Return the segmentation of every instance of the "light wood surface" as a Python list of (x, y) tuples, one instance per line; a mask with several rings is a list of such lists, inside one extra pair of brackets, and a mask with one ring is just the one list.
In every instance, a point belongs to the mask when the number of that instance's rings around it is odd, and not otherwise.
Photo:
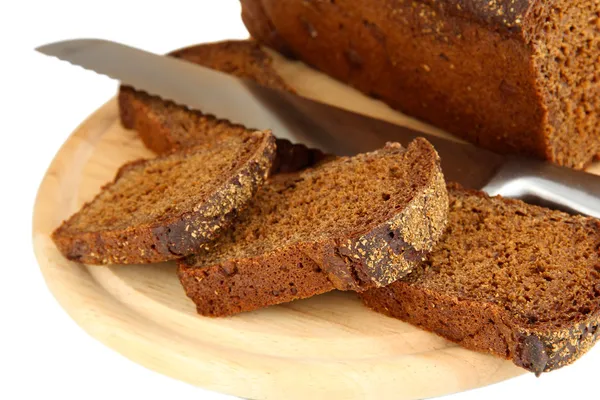
[[(101, 185), (112, 179), (118, 167), (126, 161), (153, 155), (141, 144), (134, 132), (125, 130), (119, 125), (116, 101), (112, 99), (75, 130), (56, 156), (40, 187), (34, 213), (33, 240), (38, 261), (49, 288), (71, 317), (92, 336), (131, 359), (153, 370), (208, 389), (252, 399), (363, 398), (417, 399), (457, 392), (498, 382), (523, 373), (510, 362), (463, 349), (438, 337), (396, 320), (379, 315), (363, 307), (353, 294), (338, 292), (224, 319), (212, 319), (198, 316), (191, 301), (186, 298), (176, 276), (174, 264), (93, 267), (67, 261), (56, 249), (49, 237), (51, 231), (97, 193)], [(286, 81), (302, 94), (403, 124), (440, 134), (438, 130), (394, 112), (380, 102), (372, 100), (301, 65), (276, 58), (275, 65)]]

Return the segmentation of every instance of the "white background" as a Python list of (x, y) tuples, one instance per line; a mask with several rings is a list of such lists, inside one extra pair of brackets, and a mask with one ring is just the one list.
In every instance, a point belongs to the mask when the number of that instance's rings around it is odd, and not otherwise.
[[(33, 52), (34, 46), (55, 40), (78, 37), (106, 38), (160, 53), (186, 45), (229, 38), (245, 38), (247, 33), (240, 19), (238, 0), (205, 0), (145, 2), (123, 1), (27, 1), (3, 0), (0, 4), (0, 116), (1, 205), (2, 215), (0, 230), (3, 262), (0, 278), (0, 399), (51, 398), (59, 396), (65, 399), (141, 398), (146, 399), (224, 399), (229, 397), (205, 391), (146, 370), (92, 339), (67, 316), (46, 288), (32, 251), (31, 236), (31, 215), (37, 188), (47, 167), (62, 143), (83, 119), (116, 93), (117, 83)], [(570, 398), (587, 394), (598, 399), (596, 377), (600, 368), (600, 345), (575, 364), (537, 379), (531, 374), (489, 387), (449, 397), (454, 400), (524, 398)]]

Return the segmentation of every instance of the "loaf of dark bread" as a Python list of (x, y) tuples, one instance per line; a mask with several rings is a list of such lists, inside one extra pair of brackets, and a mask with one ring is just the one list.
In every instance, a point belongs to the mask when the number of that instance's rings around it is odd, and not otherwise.
[[(121, 122), (125, 128), (136, 130), (146, 147), (159, 154), (196, 145), (222, 136), (237, 135), (254, 131), (243, 126), (186, 108), (136, 90), (130, 87), (122, 86), (119, 91), (118, 99)], [(285, 84), (273, 68), (270, 56), (264, 52), (256, 42), (249, 40), (240, 40), (201, 44), (173, 52), (168, 55), (243, 78), (250, 79), (268, 87), (293, 92), (291, 88)], [(323, 153), (300, 144), (292, 144), (284, 139), (277, 139), (277, 153), (271, 173), (284, 172), (291, 172), (313, 164), (323, 158)]]
[(397, 144), (389, 144), (383, 149), (349, 158), (334, 159), (297, 173), (275, 175), (263, 187), (233, 227), (206, 251), (179, 261), (179, 276), (188, 296), (195, 302), (199, 313), (208, 316), (224, 316), (309, 297), (336, 289), (359, 291), (388, 284), (405, 275), (430, 251), (441, 236), (446, 224), (448, 201), (438, 156), (430, 143), (423, 139), (417, 139), (404, 148)]
[(600, 153), (600, 15), (597, 0), (502, 0), (490, 1), (456, 0), (438, 1), (422, 0), (398, 1), (378, 0), (316, 1), (294, 0), (241, 0), (243, 19), (253, 38), (285, 54), (296, 57), (342, 81), (346, 82), (408, 114), (429, 122), (481, 146), (498, 152), (527, 154), (570, 167), (582, 168)]
[(443, 238), (423, 263), (405, 278), (386, 287), (361, 293), (362, 300), (373, 309), (436, 333), (467, 348), (510, 359), (516, 364), (537, 374), (559, 368), (576, 360), (594, 344), (600, 334), (600, 220), (571, 215), (499, 197), (491, 198), (480, 192), (467, 190), (453, 185), (448, 188), (450, 207), (448, 226)]
[(103, 187), (100, 193), (53, 232), (52, 239), (66, 258), (84, 263), (95, 264), (113, 264), (152, 263), (180, 258), (198, 251), (212, 241), (229, 226), (238, 213), (243, 210), (265, 180), (275, 155), (275, 138), (268, 132), (256, 132), (226, 137), (156, 158), (129, 163), (120, 168), (113, 182)]

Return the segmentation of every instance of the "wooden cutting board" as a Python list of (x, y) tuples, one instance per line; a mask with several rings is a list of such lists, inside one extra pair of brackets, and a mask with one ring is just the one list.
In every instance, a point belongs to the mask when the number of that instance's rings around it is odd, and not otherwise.
[[(134, 361), (153, 370), (204, 388), (252, 399), (363, 398), (416, 399), (448, 394), (494, 383), (525, 373), (510, 362), (463, 349), (443, 339), (396, 320), (382, 316), (363, 307), (352, 293), (335, 292), (309, 299), (228, 318), (214, 319), (198, 316), (192, 302), (187, 299), (177, 279), (174, 264), (91, 267), (65, 260), (49, 238), (51, 231), (97, 193), (101, 185), (113, 179), (116, 169), (125, 162), (142, 157), (152, 157), (133, 131), (124, 130), (119, 124), (117, 105), (114, 98), (90, 116), (69, 138), (54, 159), (40, 187), (34, 213), (33, 239), (37, 258), (49, 288), (70, 316), (92, 336)], [(298, 63), (293, 63), (275, 56), (275, 66), (285, 80), (301, 94), (429, 132), (445, 135), (438, 130), (391, 110), (381, 102), (373, 100)]]

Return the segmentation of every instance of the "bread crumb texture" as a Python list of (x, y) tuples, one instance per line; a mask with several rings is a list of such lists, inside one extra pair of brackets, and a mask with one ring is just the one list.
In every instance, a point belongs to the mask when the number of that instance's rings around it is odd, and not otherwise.
[(159, 262), (177, 258), (190, 254), (215, 239), (247, 204), (265, 180), (275, 155), (275, 138), (268, 132), (255, 132), (224, 139), (176, 152), (153, 159), (136, 161), (125, 165), (119, 170), (113, 182), (104, 186), (99, 194), (53, 232), (52, 238), (65, 256), (71, 260), (94, 264), (118, 263), (122, 264)]
[(441, 237), (447, 220), (448, 200), (437, 153), (425, 139), (416, 139), (405, 149), (396, 144), (389, 144), (384, 149), (347, 158), (337, 158), (298, 173), (274, 176), (257, 194), (252, 203), (234, 226), (207, 250), (180, 262), (179, 274), (188, 296), (194, 300), (201, 314), (215, 316), (228, 315), (310, 296), (335, 289), (359, 291), (388, 284), (405, 275), (416, 265)]
[(468, 348), (508, 358), (520, 366), (536, 373), (553, 370), (572, 362), (590, 348), (597, 341), (600, 312), (600, 222), (592, 218), (573, 216), (512, 200), (488, 197), (480, 192), (468, 191), (453, 185), (449, 188), (450, 208), (448, 227), (442, 239), (423, 263), (404, 279), (385, 288), (369, 291), (362, 295), (366, 304), (376, 310), (414, 324), (439, 334)]

